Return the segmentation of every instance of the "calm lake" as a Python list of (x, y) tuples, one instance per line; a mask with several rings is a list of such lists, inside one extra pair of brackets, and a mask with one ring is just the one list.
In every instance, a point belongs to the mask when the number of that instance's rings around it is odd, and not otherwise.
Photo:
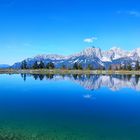
[(0, 77), (0, 140), (136, 140), (140, 139), (140, 76), (131, 75), (110, 75), (112, 76), (104, 75), (41, 75), (19, 74), (7, 75), (9, 74), (1, 74)]

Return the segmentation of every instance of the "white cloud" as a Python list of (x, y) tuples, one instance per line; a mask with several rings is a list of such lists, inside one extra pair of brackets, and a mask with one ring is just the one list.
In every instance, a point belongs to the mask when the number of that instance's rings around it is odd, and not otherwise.
[(117, 11), (117, 14), (125, 14), (130, 16), (139, 17), (140, 17), (140, 11), (130, 10), (128, 11)]
[(85, 37), (84, 42), (89, 43), (93, 43), (96, 39), (97, 41), (97, 37), (92, 37), (90, 38), (86, 38)]

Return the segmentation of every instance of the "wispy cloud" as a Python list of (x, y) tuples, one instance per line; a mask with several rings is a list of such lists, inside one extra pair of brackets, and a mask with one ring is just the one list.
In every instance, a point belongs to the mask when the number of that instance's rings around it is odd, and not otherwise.
[(117, 11), (117, 14), (125, 14), (130, 16), (139, 17), (140, 17), (140, 11), (132, 10), (128, 10), (126, 11)]
[(85, 37), (84, 42), (89, 43), (93, 43), (96, 39), (97, 41), (97, 37), (92, 37), (90, 38), (86, 38)]

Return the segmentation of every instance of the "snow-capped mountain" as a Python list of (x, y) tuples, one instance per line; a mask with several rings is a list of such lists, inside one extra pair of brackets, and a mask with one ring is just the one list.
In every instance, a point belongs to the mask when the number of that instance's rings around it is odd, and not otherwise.
[[(54, 54), (50, 55), (46, 54), (42, 55), (38, 55), (32, 58), (29, 58), (25, 59), (29, 68), (32, 67), (36, 60), (38, 62), (43, 61), (46, 65), (48, 62), (52, 62), (54, 63), (56, 68), (60, 68), (63, 64), (64, 65), (68, 67), (73, 67), (73, 64), (76, 62), (81, 64), (84, 68), (87, 67), (88, 64), (90, 64), (95, 68), (101, 67), (105, 67), (108, 68), (110, 64), (111, 65), (120, 65), (129, 64), (133, 66), (135, 65), (136, 61), (140, 61), (140, 48), (138, 48), (132, 51), (126, 51), (116, 47), (111, 48), (110, 50), (104, 51), (99, 48), (91, 47), (89, 48), (87, 48), (79, 53), (73, 54), (74, 55), (65, 56)], [(16, 68), (20, 68), (21, 64), (21, 62), (17, 62), (19, 63), (16, 63), (11, 67)]]
[(130, 53), (129, 57), (131, 57), (131, 59), (136, 60), (140, 60), (140, 48), (138, 48), (134, 50)]
[(68, 58), (60, 55), (55, 55), (57, 54), (53, 55), (47, 55), (43, 54), (45, 55), (38, 55), (34, 57), (34, 59), (39, 60), (49, 59), (54, 60), (60, 60)]
[(119, 49), (121, 48), (114, 47), (112, 48), (111, 49), (107, 51), (103, 51), (102, 54), (103, 58), (102, 56), (102, 61), (106, 62), (107, 61), (112, 61), (118, 59), (127, 57), (130, 52)]

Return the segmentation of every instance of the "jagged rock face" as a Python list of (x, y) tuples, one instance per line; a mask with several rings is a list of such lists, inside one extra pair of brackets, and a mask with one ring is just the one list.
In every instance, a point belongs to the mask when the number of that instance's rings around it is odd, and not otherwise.
[(98, 57), (100, 60), (102, 57), (101, 49), (92, 47), (93, 48), (87, 48), (80, 53), (80, 55), (82, 55), (88, 57), (95, 58), (93, 57)]
[(111, 50), (105, 51), (103, 53), (103, 58), (107, 58), (103, 60), (106, 62), (107, 61), (112, 61), (117, 59), (124, 58), (128, 56), (129, 52), (122, 50), (119, 48), (114, 47), (110, 49)]
[[(86, 49), (79, 53), (68, 56), (54, 55), (39, 55), (32, 58), (25, 59), (29, 68), (33, 65), (35, 61), (42, 61), (46, 64), (49, 62), (53, 62), (57, 68), (59, 68), (63, 65), (65, 65), (68, 67), (72, 67), (75, 62), (81, 63), (84, 68), (89, 64), (93, 65), (96, 68), (101, 67), (105, 66), (104, 67), (108, 68), (109, 65), (122, 65), (130, 63), (133, 67), (138, 59), (139, 62), (140, 60), (140, 48), (138, 48), (132, 51), (125, 51), (119, 48), (115, 47), (111, 48), (111, 49), (106, 51), (102, 51), (100, 48), (90, 47), (91, 48), (86, 48)], [(11, 67), (16, 68), (20, 68), (21, 64), (21, 62), (17, 63), (16, 63)]]
[(134, 60), (139, 60), (140, 62), (140, 48), (138, 48), (134, 50), (130, 53), (130, 57)]

